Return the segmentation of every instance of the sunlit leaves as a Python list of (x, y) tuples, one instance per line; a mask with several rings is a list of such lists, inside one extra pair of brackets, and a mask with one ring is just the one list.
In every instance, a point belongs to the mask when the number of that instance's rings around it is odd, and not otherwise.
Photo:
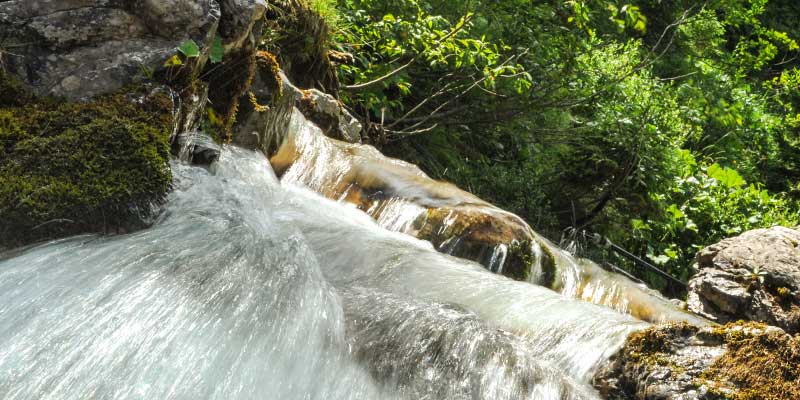
[(707, 168), (706, 172), (709, 177), (714, 179), (724, 186), (730, 188), (737, 188), (746, 184), (745, 180), (740, 176), (738, 172), (730, 168), (722, 167), (716, 163)]
[[(503, 80), (514, 81), (508, 88), (518, 94), (532, 87), (531, 78), (518, 63), (502, 64), (512, 54), (511, 49), (500, 41), (488, 39), (483, 35), (473, 34), (474, 24), (487, 25), (487, 19), (468, 12), (456, 18), (450, 18), (430, 12), (426, 3), (416, 0), (405, 0), (386, 8), (388, 12), (376, 14), (374, 9), (361, 8), (377, 4), (368, 0), (352, 0), (343, 3), (341, 8), (342, 16), (349, 28), (339, 39), (345, 49), (357, 55), (357, 64), (340, 68), (340, 81), (354, 84), (372, 80), (387, 74), (410, 60), (415, 60), (408, 73), (394, 75), (377, 86), (356, 93), (349, 100), (363, 105), (373, 114), (402, 113), (406, 107), (402, 99), (417, 95), (424, 96), (432, 93), (414, 93), (426, 85), (417, 85), (411, 77), (418, 72), (427, 76), (452, 74), (462, 80), (483, 78), (479, 85), (492, 90), (497, 89), (497, 82)], [(392, 92), (399, 94), (400, 98), (392, 98)]]
[(199, 47), (195, 41), (191, 39), (185, 41), (180, 44), (177, 50), (187, 58), (194, 58), (199, 57), (200, 53)]

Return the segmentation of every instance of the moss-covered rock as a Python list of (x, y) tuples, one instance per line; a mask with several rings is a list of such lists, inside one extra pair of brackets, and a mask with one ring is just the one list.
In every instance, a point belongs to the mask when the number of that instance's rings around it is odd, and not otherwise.
[[(708, 385), (715, 391), (733, 400), (771, 400), (800, 399), (800, 336), (791, 337), (779, 329), (768, 329), (764, 324), (750, 323), (738, 328), (734, 325), (728, 325), (715, 331), (726, 345), (727, 351), (711, 365), (709, 369), (702, 374), (699, 383)], [(718, 390), (714, 382), (723, 382), (723, 386), (732, 385), (737, 389), (726, 393)]]
[(739, 322), (715, 327), (701, 328), (683, 323), (657, 326), (632, 334), (625, 345), (595, 377), (595, 385), (607, 399), (677, 399), (784, 400), (800, 398), (800, 337), (794, 337), (777, 328), (758, 323)]
[(116, 94), (99, 98), (89, 103), (64, 103), (31, 100), (16, 107), (0, 106), (0, 214), (4, 218), (0, 230), (0, 247), (12, 247), (40, 240), (81, 233), (135, 228), (144, 225), (154, 212), (154, 206), (162, 202), (171, 184), (171, 173), (169, 167), (169, 139), (172, 122), (172, 101), (166, 94), (141, 86), (122, 90)]

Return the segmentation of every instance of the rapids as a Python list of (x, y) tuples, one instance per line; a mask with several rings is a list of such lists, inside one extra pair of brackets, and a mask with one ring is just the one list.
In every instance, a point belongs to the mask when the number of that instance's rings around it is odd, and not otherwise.
[(384, 228), (431, 240), (441, 252), (478, 261), (491, 271), (502, 274), (508, 266), (510, 247), (522, 240), (530, 242), (529, 247), (521, 252), (529, 254), (533, 264), (527, 281), (553, 289), (567, 296), (606, 306), (650, 322), (685, 321), (704, 326), (706, 321), (682, 310), (652, 290), (621, 275), (609, 272), (589, 260), (576, 258), (533, 231), (522, 219), (448, 183), (432, 180), (415, 165), (386, 157), (372, 146), (347, 143), (326, 137), (315, 125), (308, 123), (300, 112), (294, 111), (283, 144), (271, 160), (281, 176), (282, 182), (306, 187), (331, 199), (355, 205), (373, 218)]
[(226, 146), (219, 161), (208, 170), (173, 162), (176, 186), (160, 219), (148, 230), (111, 237), (81, 236), (0, 255), (0, 398), (9, 399), (150, 399), (597, 399), (588, 379), (599, 364), (619, 348), (628, 334), (649, 325), (624, 313), (491, 273), (479, 264), (437, 252), (430, 243), (387, 230), (354, 206), (329, 200), (305, 188), (280, 183), (261, 154)]

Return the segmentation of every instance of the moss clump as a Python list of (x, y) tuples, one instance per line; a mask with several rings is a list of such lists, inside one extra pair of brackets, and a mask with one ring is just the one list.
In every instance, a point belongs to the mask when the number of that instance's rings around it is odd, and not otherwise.
[(787, 298), (791, 296), (791, 291), (787, 288), (783, 287), (779, 287), (776, 291), (779, 297), (783, 298)]
[(249, 92), (256, 69), (255, 50), (244, 49), (227, 56), (220, 65), (209, 65), (203, 75), (207, 78), (210, 89), (209, 99), (215, 112), (222, 121), (222, 130), (219, 137), (224, 141), (228, 141), (232, 138), (231, 132), (237, 116), (240, 98)]
[(325, 18), (318, 12), (314, 10), (304, 1), (290, 0), (279, 2), (268, 11), (265, 20), (265, 27), (260, 48), (280, 55), (284, 62), (284, 71), (292, 82), (298, 87), (307, 88), (316, 88), (335, 96), (338, 91), (339, 85), (335, 67), (330, 63), (329, 52), (331, 37), (331, 31)]
[(19, 106), (27, 103), (33, 100), (33, 96), (23, 84), (13, 77), (1, 69), (0, 70), (0, 107)]
[(256, 61), (260, 77), (272, 95), (271, 104), (274, 104), (282, 96), (283, 90), (283, 82), (280, 76), (280, 65), (275, 55), (266, 51), (258, 51), (256, 54)]
[(750, 323), (745, 325), (731, 324), (721, 328), (719, 332), (728, 348), (725, 354), (718, 358), (701, 377), (706, 380), (730, 382), (739, 389), (725, 395), (733, 400), (771, 400), (800, 399), (800, 337), (793, 337), (777, 329), (769, 329), (763, 324)]
[(647, 364), (652, 365), (664, 365), (669, 354), (674, 351), (673, 347), (673, 343), (676, 339), (690, 336), (698, 332), (698, 328), (684, 322), (680, 322), (659, 326), (655, 326), (651, 328), (633, 333), (628, 338), (625, 348), (627, 354), (633, 361), (643, 361)]
[(172, 101), (168, 96), (140, 87), (126, 89), (116, 94), (100, 98), (90, 103), (31, 102), (20, 107), (0, 107), (0, 213), (4, 220), (0, 228), (0, 246), (16, 246), (40, 240), (81, 233), (141, 226), (152, 213), (154, 204), (162, 203), (171, 184), (171, 175), (168, 164)]

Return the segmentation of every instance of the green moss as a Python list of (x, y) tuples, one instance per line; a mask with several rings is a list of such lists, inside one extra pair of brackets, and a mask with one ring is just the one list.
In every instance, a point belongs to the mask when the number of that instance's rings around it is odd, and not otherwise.
[(630, 335), (625, 346), (625, 351), (632, 360), (642, 360), (649, 364), (665, 365), (660, 361), (665, 359), (673, 351), (672, 346), (672, 340), (676, 338), (689, 336), (697, 332), (698, 328), (683, 322), (665, 325), (652, 327), (648, 329), (636, 332)]
[(705, 381), (729, 382), (735, 385), (738, 389), (726, 395), (733, 400), (769, 400), (800, 399), (800, 337), (792, 337), (778, 330), (766, 331), (766, 325), (749, 323), (726, 325), (719, 330), (727, 347), (725, 354), (715, 361), (702, 377)]
[(126, 89), (117, 94), (100, 98), (90, 103), (65, 103), (59, 104), (33, 101), (20, 107), (0, 107), (0, 214), (4, 219), (0, 233), (0, 246), (16, 246), (40, 240), (87, 232), (136, 227), (151, 215), (154, 205), (162, 202), (171, 184), (171, 174), (168, 166), (172, 103), (168, 96), (151, 92), (145, 87)]
[(306, 1), (289, 1), (272, 8), (266, 15), (264, 34), (261, 41), (260, 50), (265, 50), (280, 56), (284, 66), (284, 71), (292, 83), (301, 88), (317, 88), (327, 93), (336, 95), (339, 86), (336, 71), (330, 61), (329, 54), (331, 39), (331, 30), (324, 16), (319, 13), (320, 8), (312, 9)]
[(229, 141), (232, 137), (232, 128), (236, 120), (239, 107), (240, 98), (248, 93), (256, 70), (256, 58), (254, 50), (243, 49), (226, 57), (220, 65), (209, 65), (202, 76), (207, 77), (210, 89), (209, 96), (211, 106), (216, 114), (222, 120), (222, 128), (219, 136), (224, 141)]
[(0, 68), (0, 107), (19, 106), (32, 101), (33, 97), (29, 90), (20, 82), (12, 76), (7, 73)]
[[(528, 281), (537, 259), (531, 252), (532, 242), (526, 240), (513, 242), (510, 246), (509, 245), (504, 267), (504, 275), (516, 280)], [(550, 287), (554, 279), (555, 264), (553, 259), (549, 253), (543, 253), (541, 264), (543, 271), (543, 282), (538, 282), (539, 284)]]

